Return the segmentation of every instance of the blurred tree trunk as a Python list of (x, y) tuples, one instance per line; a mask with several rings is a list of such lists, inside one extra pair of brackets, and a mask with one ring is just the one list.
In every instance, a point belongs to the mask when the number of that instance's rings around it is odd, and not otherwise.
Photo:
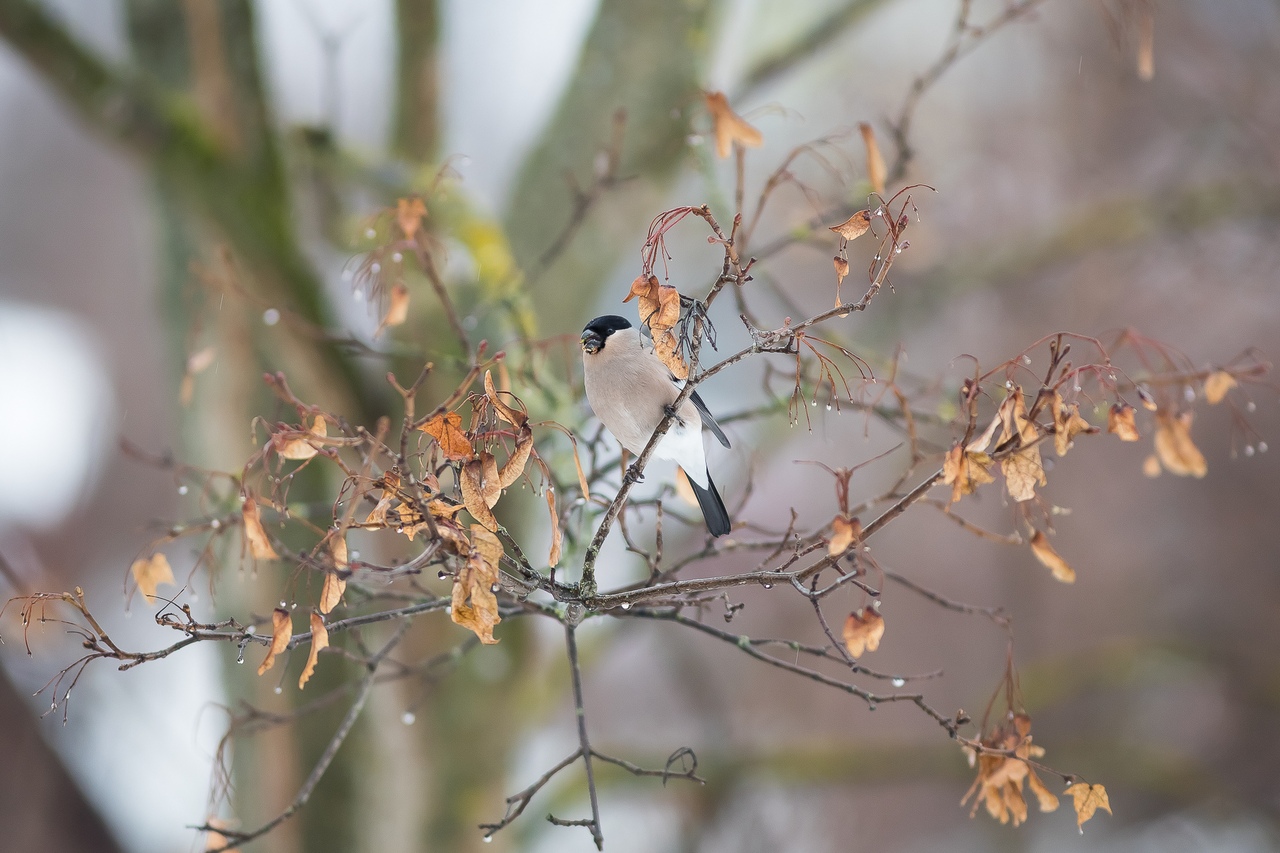
[[(699, 93), (719, 0), (657, 0), (645, 4), (629, 0), (602, 0), (571, 81), (543, 132), (520, 169), (505, 222), (518, 267), (537, 274), (531, 294), (545, 334), (580, 330), (590, 305), (623, 254), (636, 251), (635, 237), (658, 209), (685, 153), (691, 115), (701, 106)], [(645, 175), (646, 180), (623, 183), (599, 200), (567, 247), (554, 259), (546, 254), (569, 224), (575, 202), (567, 176), (571, 175), (579, 188), (590, 185), (597, 154), (608, 146), (613, 116), (618, 109), (626, 110), (626, 131), (619, 176)]]

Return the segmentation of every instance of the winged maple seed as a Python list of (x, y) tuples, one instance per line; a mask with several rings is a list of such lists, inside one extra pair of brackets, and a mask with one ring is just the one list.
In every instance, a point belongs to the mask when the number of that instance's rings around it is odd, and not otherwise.
[(1081, 434), (1092, 434), (1100, 431), (1080, 416), (1077, 403), (1065, 404), (1060, 394), (1055, 390), (1051, 400), (1051, 410), (1054, 422), (1054, 437), (1055, 451), (1059, 457), (1065, 456), (1067, 452), (1073, 445), (1075, 436)]
[(1205, 477), (1207, 470), (1207, 464), (1205, 458), (1191, 439), (1190, 428), (1192, 417), (1190, 411), (1176, 417), (1168, 414), (1161, 414), (1157, 420), (1157, 429), (1154, 441), (1156, 453), (1164, 469), (1177, 476)]
[(713, 91), (704, 93), (705, 104), (711, 115), (717, 155), (720, 159), (727, 158), (732, 151), (734, 143), (751, 148), (759, 147), (762, 143), (762, 136), (760, 132), (735, 113), (730, 107), (726, 97), (722, 92)]
[(1029, 762), (1044, 756), (1044, 749), (1032, 742), (1030, 717), (1025, 714), (1010, 714), (1008, 718), (980, 741), (982, 747), (1005, 754), (980, 753), (968, 747), (963, 747), (972, 766), (977, 767), (977, 777), (960, 802), (963, 806), (973, 799), (970, 817), (974, 816), (980, 806), (985, 806), (989, 815), (1004, 824), (1020, 825), (1027, 819), (1028, 809), (1023, 793), (1025, 784), (1035, 795), (1041, 812), (1052, 812), (1058, 808), (1059, 800), (1044, 784)]
[(883, 157), (880, 151), (873, 129), (870, 124), (863, 122), (859, 124), (859, 130), (863, 138), (866, 151), (866, 156), (868, 179), (874, 192), (884, 196), (887, 176), (887, 168)]
[(1118, 403), (1111, 406), (1108, 415), (1108, 423), (1107, 432), (1116, 435), (1123, 441), (1137, 441), (1141, 438), (1136, 426), (1136, 410), (1131, 405)]
[(1076, 579), (1076, 573), (1069, 565), (1053, 548), (1043, 531), (1036, 530), (1031, 540), (1030, 545), (1034, 555), (1040, 563), (1051, 570), (1054, 578), (1064, 583), (1073, 583)]
[(311, 639), (310, 650), (306, 664), (299, 678), (298, 686), (301, 690), (314, 674), (320, 651), (328, 647), (329, 641), (327, 628), (320, 613), (313, 611), (310, 616)]
[(858, 518), (850, 518), (842, 514), (835, 517), (832, 522), (833, 534), (828, 543), (828, 552), (830, 556), (838, 556), (842, 554), (861, 537), (862, 528)]
[(849, 614), (843, 626), (842, 636), (849, 654), (854, 658), (860, 658), (865, 652), (877, 650), (886, 626), (883, 617), (873, 609), (867, 606)]
[(242, 515), (244, 536), (251, 555), (254, 559), (275, 560), (279, 558), (270, 541), (262, 524), (259, 510), (256, 501), (251, 494), (244, 498), (242, 505)]
[(480, 525), (471, 525), (472, 548), (466, 564), (456, 577), (453, 586), (450, 613), (452, 621), (473, 631), (483, 644), (494, 644), (498, 642), (492, 635), (493, 627), (500, 623), (496, 594), (496, 589), (499, 579), (499, 565), (504, 552), (502, 544), (494, 534)]
[(147, 603), (152, 603), (156, 596), (157, 587), (161, 584), (176, 585), (170, 564), (163, 552), (157, 552), (148, 557), (135, 560), (131, 567), (132, 575), (139, 590), (145, 598)]
[(285, 651), (292, 636), (291, 625), (291, 617), (289, 611), (282, 607), (278, 607), (273, 610), (272, 619), (273, 626), (271, 643), (266, 657), (256, 673), (260, 676), (272, 668), (277, 656)]

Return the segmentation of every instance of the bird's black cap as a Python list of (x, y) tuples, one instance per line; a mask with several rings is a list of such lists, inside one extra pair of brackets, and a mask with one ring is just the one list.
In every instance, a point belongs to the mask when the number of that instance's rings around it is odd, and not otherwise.
[(605, 340), (618, 331), (632, 328), (632, 324), (625, 318), (618, 315), (604, 315), (594, 319), (587, 324), (583, 331), (581, 339), (584, 349), (589, 353), (594, 353), (600, 350), (604, 345)]

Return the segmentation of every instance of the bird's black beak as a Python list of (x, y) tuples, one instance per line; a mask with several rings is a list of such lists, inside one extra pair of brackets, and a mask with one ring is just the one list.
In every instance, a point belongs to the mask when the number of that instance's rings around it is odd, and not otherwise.
[(594, 354), (602, 348), (603, 344), (603, 339), (598, 333), (593, 330), (587, 330), (583, 332), (581, 339), (581, 344), (584, 351), (589, 354)]

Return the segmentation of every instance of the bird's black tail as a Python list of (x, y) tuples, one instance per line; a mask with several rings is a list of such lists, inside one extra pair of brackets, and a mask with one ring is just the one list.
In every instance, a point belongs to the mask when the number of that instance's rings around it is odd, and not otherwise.
[(705, 490), (690, 478), (688, 479), (697, 499), (705, 520), (709, 532), (715, 537), (726, 535), (731, 531), (731, 522), (726, 508), (708, 471), (707, 476), (708, 486)]

